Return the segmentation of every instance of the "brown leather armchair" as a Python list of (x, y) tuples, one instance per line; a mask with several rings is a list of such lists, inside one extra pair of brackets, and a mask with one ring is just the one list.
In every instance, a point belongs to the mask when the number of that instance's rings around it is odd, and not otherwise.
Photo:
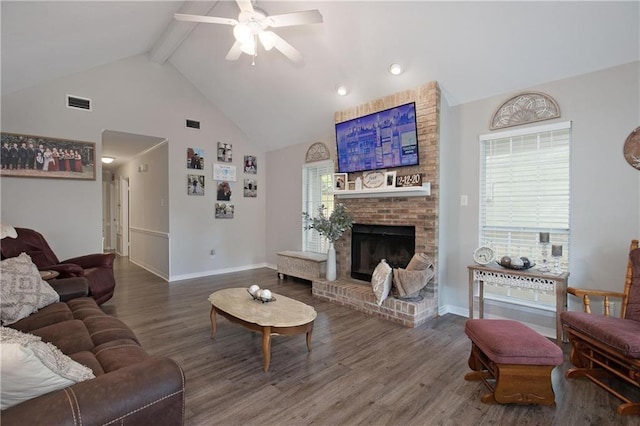
[(17, 232), (17, 238), (4, 238), (0, 244), (2, 259), (15, 257), (24, 252), (30, 256), (34, 264), (41, 270), (51, 270), (56, 271), (61, 275), (57, 278), (85, 277), (89, 284), (89, 296), (95, 299), (98, 304), (102, 304), (112, 297), (115, 289), (115, 280), (113, 272), (113, 263), (116, 255), (112, 253), (103, 253), (91, 254), (60, 261), (50, 247), (42, 234), (27, 228), (14, 228)]

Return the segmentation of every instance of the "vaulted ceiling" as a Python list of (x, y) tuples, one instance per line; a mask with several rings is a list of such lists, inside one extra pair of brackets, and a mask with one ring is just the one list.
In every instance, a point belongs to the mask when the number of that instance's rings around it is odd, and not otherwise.
[[(176, 22), (172, 14), (179, 12), (237, 18), (239, 10), (234, 1), (200, 2), (177, 2), (157, 1), (123, 2), (78, 1), (60, 2), (2, 1), (2, 94), (8, 93), (134, 55), (149, 53), (149, 60), (174, 66), (253, 141), (268, 150), (288, 145), (332, 138), (334, 112), (434, 80), (438, 81), (448, 104), (455, 105), (499, 94), (508, 94), (531, 86), (640, 60), (640, 3), (636, 1), (616, 2), (557, 2), (297, 1), (259, 1), (255, 4), (271, 15), (318, 8), (325, 21), (321, 24), (279, 28), (274, 30), (304, 55), (302, 64), (294, 64), (277, 51), (259, 51), (254, 67), (250, 56), (243, 54), (238, 62), (224, 59), (233, 42), (232, 26)], [(406, 70), (401, 76), (391, 76), (387, 68), (393, 61), (403, 64)], [(334, 90), (339, 82), (349, 86), (349, 95), (340, 98)]]

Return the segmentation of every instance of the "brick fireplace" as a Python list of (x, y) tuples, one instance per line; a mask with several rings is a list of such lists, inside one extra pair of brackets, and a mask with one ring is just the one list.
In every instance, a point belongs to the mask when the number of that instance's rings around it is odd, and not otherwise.
[[(357, 224), (394, 225), (411, 226), (415, 228), (415, 253), (424, 252), (432, 259), (437, 269), (438, 244), (439, 144), (439, 119), (440, 91), (436, 82), (432, 82), (415, 89), (397, 93), (348, 110), (336, 113), (335, 118), (337, 123), (410, 102), (416, 103), (420, 165), (395, 169), (398, 176), (420, 173), (424, 182), (429, 182), (431, 186), (431, 196), (375, 196), (366, 198), (338, 197), (335, 202), (343, 203)], [(414, 304), (391, 298), (387, 299), (381, 307), (377, 306), (367, 282), (351, 279), (351, 232), (347, 232), (335, 244), (337, 262), (338, 280), (333, 282), (313, 281), (313, 293), (317, 296), (338, 303), (350, 306), (362, 311), (413, 327), (437, 315), (437, 275), (429, 284), (423, 301)], [(355, 180), (362, 173), (350, 173), (348, 177), (349, 181)]]

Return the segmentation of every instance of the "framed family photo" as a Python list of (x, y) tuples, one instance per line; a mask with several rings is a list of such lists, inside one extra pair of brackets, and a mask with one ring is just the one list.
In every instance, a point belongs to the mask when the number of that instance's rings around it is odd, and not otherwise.
[(395, 187), (396, 185), (396, 176), (397, 172), (395, 171), (387, 171), (389, 172), (385, 172), (385, 187)]
[(187, 148), (187, 168), (194, 169), (204, 169), (204, 150), (199, 148)]
[(335, 173), (333, 176), (333, 190), (336, 191), (343, 191), (347, 189), (347, 182), (348, 182), (346, 173)]
[(96, 180), (95, 161), (95, 143), (47, 137), (7, 133), (1, 133), (1, 163), (0, 176), (40, 178)]

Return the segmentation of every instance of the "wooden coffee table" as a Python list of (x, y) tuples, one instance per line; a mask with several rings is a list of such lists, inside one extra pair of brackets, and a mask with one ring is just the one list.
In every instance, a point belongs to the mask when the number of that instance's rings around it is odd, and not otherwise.
[(268, 371), (270, 362), (271, 350), (271, 335), (292, 335), (306, 333), (306, 342), (309, 353), (311, 349), (311, 339), (314, 322), (317, 314), (314, 308), (296, 300), (277, 294), (273, 294), (275, 301), (264, 303), (253, 299), (246, 288), (230, 288), (214, 292), (209, 297), (212, 307), (210, 316), (212, 328), (211, 339), (215, 338), (216, 330), (216, 312), (232, 322), (240, 324), (253, 331), (262, 333), (262, 346), (264, 358), (264, 372)]

